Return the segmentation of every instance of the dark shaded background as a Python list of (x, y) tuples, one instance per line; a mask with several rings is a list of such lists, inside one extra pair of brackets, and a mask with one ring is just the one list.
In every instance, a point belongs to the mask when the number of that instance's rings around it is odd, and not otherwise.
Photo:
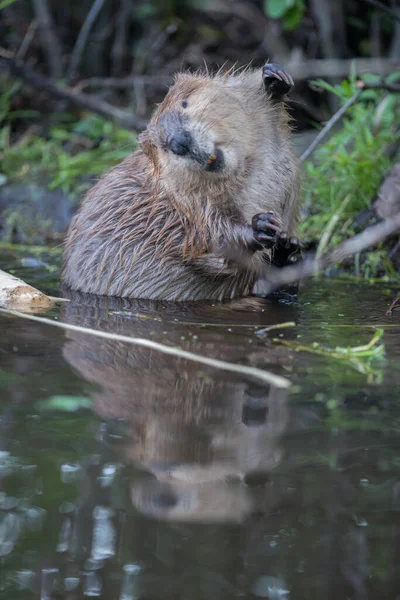
[[(295, 111), (298, 127), (303, 128), (326, 117), (333, 105), (325, 107), (325, 97), (312, 92), (305, 80), (317, 77), (332, 79), (346, 77), (349, 72), (349, 58), (363, 58), (358, 64), (358, 71), (385, 73), (392, 71), (389, 62), (400, 58), (400, 11), (396, 0), (263, 0), (217, 0), (152, 0), (148, 2), (131, 0), (73, 0), (69, 2), (54, 0), (3, 0), (0, 4), (0, 38), (3, 49), (22, 60), (36, 71), (86, 92), (94, 93), (113, 104), (130, 107), (140, 125), (147, 118), (154, 102), (161, 99), (173, 73), (181, 69), (217, 68), (225, 63), (242, 65), (251, 61), (260, 65), (268, 59), (282, 63), (293, 75), (297, 83), (294, 99), (306, 103), (307, 107), (297, 105)], [(15, 101), (17, 110), (30, 108), (48, 113), (68, 108), (46, 92), (22, 92)], [(21, 124), (15, 120), (17, 130)]]

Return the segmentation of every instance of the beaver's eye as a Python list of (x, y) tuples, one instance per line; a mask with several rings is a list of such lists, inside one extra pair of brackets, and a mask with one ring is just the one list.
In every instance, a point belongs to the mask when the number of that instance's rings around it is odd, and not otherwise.
[(188, 107), (188, 103), (185, 99), (181, 104), (183, 108), (187, 108)]

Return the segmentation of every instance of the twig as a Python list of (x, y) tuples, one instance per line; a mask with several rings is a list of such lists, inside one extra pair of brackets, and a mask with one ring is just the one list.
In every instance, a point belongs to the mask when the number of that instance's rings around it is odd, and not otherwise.
[(99, 88), (104, 88), (123, 89), (132, 88), (135, 83), (140, 83), (144, 85), (150, 85), (153, 87), (160, 87), (160, 88), (173, 83), (173, 76), (147, 75), (132, 75), (134, 76), (118, 77), (94, 77), (78, 81), (73, 89)]
[(103, 5), (105, 0), (94, 0), (91, 8), (86, 18), (80, 31), (75, 45), (72, 52), (69, 68), (68, 67), (66, 78), (67, 82), (71, 81), (74, 77), (81, 61), (90, 31)]
[(371, 89), (383, 89), (387, 91), (396, 93), (400, 92), (400, 84), (386, 81), (367, 82), (360, 80), (356, 82), (357, 90), (353, 96), (347, 100), (345, 104), (335, 113), (318, 134), (310, 145), (301, 156), (300, 159), (302, 161), (306, 160), (312, 153), (320, 142), (325, 138), (327, 134), (333, 127), (343, 116), (348, 109), (359, 99), (363, 91)]
[(33, 0), (34, 5), (45, 52), (47, 56), (47, 62), (50, 75), (55, 79), (60, 78), (62, 73), (62, 52), (59, 40), (55, 32), (52, 17), (46, 0)]
[(396, 297), (385, 314), (387, 316), (392, 316), (393, 310), (396, 308), (400, 308), (400, 297)]
[[(299, 61), (289, 61), (285, 64), (285, 68), (289, 71), (296, 80), (303, 80), (313, 78), (322, 78), (326, 77), (341, 78), (348, 76), (353, 64), (358, 75), (375, 73), (384, 76), (391, 74), (400, 68), (400, 61), (383, 59), (362, 59), (345, 60), (337, 59), (322, 59)], [(156, 87), (171, 84), (173, 80), (172, 76), (162, 75), (135, 75), (118, 78), (116, 77), (94, 77), (82, 80), (77, 83), (78, 89), (91, 88), (107, 88), (124, 89), (131, 88), (136, 81)]]
[(320, 142), (325, 138), (327, 134), (333, 127), (342, 117), (345, 113), (358, 99), (362, 93), (363, 89), (359, 89), (352, 97), (348, 99), (344, 105), (335, 113), (323, 128), (315, 138), (308, 148), (307, 148), (301, 156), (300, 159), (302, 161), (306, 160), (312, 153)]
[(286, 69), (296, 81), (306, 80), (316, 78), (324, 78), (328, 77), (332, 79), (348, 77), (353, 67), (358, 75), (367, 74), (376, 74), (383, 77), (391, 74), (400, 68), (400, 63), (399, 59), (375, 58), (333, 59), (300, 59), (297, 57), (284, 63)]
[(288, 379), (259, 368), (247, 366), (210, 358), (180, 349), (142, 338), (135, 338), (123, 335), (110, 333), (70, 324), (41, 317), (25, 314), (17, 311), (0, 308), (0, 313), (6, 314), (30, 320), (60, 328), (69, 331), (74, 331), (110, 340), (124, 342), (134, 345), (144, 347), (182, 359), (191, 361), (209, 366), (215, 368), (241, 374), (258, 379), (264, 382), (279, 388), (286, 389), (290, 387), (291, 383)]
[(356, 86), (361, 90), (376, 89), (383, 89), (389, 92), (394, 93), (400, 93), (400, 83), (385, 81), (366, 82), (361, 80), (356, 82)]
[(336, 50), (336, 46), (333, 41), (333, 18), (330, 0), (310, 0), (310, 5), (312, 14), (317, 23), (317, 26), (319, 31), (320, 45), (324, 55), (328, 58), (336, 58), (337, 54)]
[(120, 0), (120, 5), (117, 16), (116, 29), (114, 42), (111, 50), (112, 70), (113, 75), (117, 75), (121, 74), (123, 61), (125, 54), (128, 37), (129, 19), (132, 9), (130, 0)]
[(36, 73), (29, 67), (22, 62), (10, 57), (8, 52), (0, 49), (0, 57), (4, 59), (8, 64), (11, 71), (14, 75), (21, 78), (31, 85), (39, 89), (44, 90), (59, 98), (68, 100), (80, 107), (91, 111), (113, 120), (121, 126), (131, 130), (141, 130), (145, 125), (145, 123), (137, 119), (132, 115), (115, 107), (110, 104), (95, 97), (76, 91), (69, 87), (64, 87), (54, 83), (51, 79)]
[(332, 264), (339, 263), (345, 259), (371, 247), (377, 244), (398, 231), (400, 228), (400, 212), (398, 214), (389, 219), (367, 228), (362, 232), (350, 238), (335, 248), (331, 251), (324, 254), (320, 258), (309, 257), (305, 257), (304, 261), (293, 266), (288, 266), (282, 269), (271, 269), (268, 279), (264, 281), (262, 293), (268, 294), (284, 286), (292, 284), (312, 277), (325, 269)]
[(395, 19), (400, 21), (400, 15), (396, 10), (389, 7), (378, 0), (363, 0), (367, 3), (378, 8), (383, 11), (389, 14)]
[(399, 297), (394, 299), (392, 303), (387, 310), (385, 314), (387, 317), (391, 317), (395, 308), (400, 308), (400, 295)]
[(38, 25), (37, 20), (33, 20), (30, 24), (23, 39), (19, 49), (18, 50), (16, 56), (17, 59), (23, 60), (36, 32)]

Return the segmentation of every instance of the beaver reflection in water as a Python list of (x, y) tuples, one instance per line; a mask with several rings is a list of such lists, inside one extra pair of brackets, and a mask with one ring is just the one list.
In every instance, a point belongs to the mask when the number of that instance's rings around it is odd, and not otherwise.
[(298, 255), (298, 241), (293, 236), (298, 213), (299, 183), (299, 167), (290, 145), (289, 117), (282, 100), (293, 84), (292, 78), (276, 65), (268, 64), (263, 68), (208, 75), (179, 74), (145, 131), (139, 137), (141, 148), (107, 173), (87, 194), (80, 209), (73, 219), (66, 237), (62, 278), (72, 289), (111, 296), (185, 301), (203, 299), (218, 300), (251, 294), (271, 261), (280, 267)]

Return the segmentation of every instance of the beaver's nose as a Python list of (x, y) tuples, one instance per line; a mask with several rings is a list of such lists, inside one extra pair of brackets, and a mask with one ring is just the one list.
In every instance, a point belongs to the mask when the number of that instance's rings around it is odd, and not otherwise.
[(171, 151), (176, 155), (183, 156), (189, 153), (192, 145), (192, 136), (187, 130), (181, 129), (170, 136), (168, 140), (168, 146)]

